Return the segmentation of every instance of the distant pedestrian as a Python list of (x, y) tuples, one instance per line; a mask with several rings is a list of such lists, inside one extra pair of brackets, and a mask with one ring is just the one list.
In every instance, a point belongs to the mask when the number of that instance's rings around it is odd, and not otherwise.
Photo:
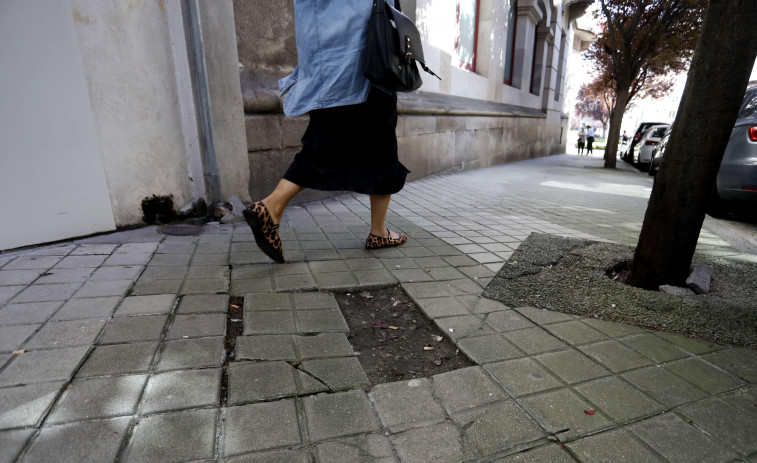
[(578, 150), (578, 154), (581, 155), (583, 154), (586, 138), (586, 132), (584, 128), (582, 127), (579, 132), (578, 135), (578, 144), (577, 142)]
[(587, 126), (586, 139), (587, 144), (586, 147), (587, 155), (589, 155), (593, 154), (592, 147), (594, 141), (595, 129), (591, 126)]

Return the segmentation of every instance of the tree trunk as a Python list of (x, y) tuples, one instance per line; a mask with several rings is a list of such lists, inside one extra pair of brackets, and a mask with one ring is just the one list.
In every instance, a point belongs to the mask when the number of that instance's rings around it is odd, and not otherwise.
[(713, 190), (725, 148), (731, 134), (757, 52), (757, 29), (754, 25), (754, 19), (757, 15), (757, 0), (711, 0), (706, 11), (701, 33), (692, 61), (686, 85), (665, 154), (663, 166), (659, 171), (651, 196), (633, 261), (628, 283), (634, 286), (654, 290), (665, 284), (682, 286), (687, 278), (710, 196)]
[(627, 105), (630, 84), (624, 84), (618, 80), (618, 86), (619, 90), (616, 99), (616, 103), (610, 115), (610, 130), (608, 136), (606, 136), (606, 145), (604, 157), (604, 168), (616, 168), (617, 153), (620, 134), (621, 125), (625, 109)]

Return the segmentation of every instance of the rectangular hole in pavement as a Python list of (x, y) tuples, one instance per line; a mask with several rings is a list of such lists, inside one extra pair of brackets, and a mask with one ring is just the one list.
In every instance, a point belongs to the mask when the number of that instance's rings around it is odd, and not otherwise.
[(359, 353), (357, 357), (371, 384), (377, 384), (430, 376), (474, 365), (436, 325), (433, 321), (426, 317), (402, 288), (398, 285), (385, 288), (346, 293), (334, 294), (350, 330), (349, 340), (355, 351)]
[(243, 334), (244, 327), (243, 323), (244, 303), (244, 297), (230, 297), (227, 313), (226, 335), (224, 345), (226, 353), (222, 370), (221, 391), (220, 405), (224, 408), (227, 404), (228, 398), (228, 372), (229, 362), (235, 361), (235, 353), (234, 353), (237, 337)]

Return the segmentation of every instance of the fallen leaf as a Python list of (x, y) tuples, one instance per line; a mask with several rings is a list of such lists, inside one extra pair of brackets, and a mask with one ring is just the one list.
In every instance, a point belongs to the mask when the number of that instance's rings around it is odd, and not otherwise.
[(241, 307), (239, 305), (231, 304), (231, 307), (237, 309)]
[(397, 330), (400, 329), (396, 326), (388, 326), (389, 329), (393, 330)]
[(595, 414), (595, 410), (589, 409), (585, 410), (584, 409), (585, 414), (589, 415), (593, 415)]

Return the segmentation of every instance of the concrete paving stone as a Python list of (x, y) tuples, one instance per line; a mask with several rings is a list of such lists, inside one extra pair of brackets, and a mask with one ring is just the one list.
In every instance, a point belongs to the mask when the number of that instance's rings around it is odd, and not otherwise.
[(244, 307), (245, 311), (291, 311), (293, 307), (291, 293), (281, 293), (257, 292), (244, 295), (245, 300)]
[(600, 332), (586, 325), (579, 321), (575, 320), (565, 322), (552, 324), (545, 326), (545, 329), (553, 334), (568, 344), (575, 346), (601, 341), (608, 340), (607, 336)]
[(187, 279), (229, 279), (231, 272), (228, 265), (223, 265), (219, 266), (198, 266), (188, 267), (186, 275)]
[(653, 361), (629, 348), (618, 341), (607, 341), (580, 347), (579, 349), (612, 371), (616, 373), (653, 364)]
[[(259, 252), (240, 252), (232, 254), (229, 258), (229, 265), (234, 266), (243, 265), (268, 264), (272, 261), (263, 252), (257, 251)], [(291, 249), (289, 249), (285, 243), (283, 247), (287, 259), (291, 261), (293, 257)]]
[(298, 415), (294, 399), (226, 408), (225, 427), (223, 439), (223, 455), (227, 457), (278, 448), (294, 446), (302, 443), (303, 441), (298, 424)]
[(85, 377), (123, 374), (146, 373), (149, 369), (158, 347), (158, 341), (127, 344), (120, 344), (97, 346), (77, 373), (77, 377)]
[(707, 397), (708, 395), (700, 389), (663, 368), (659, 366), (653, 366), (628, 372), (621, 376), (630, 382), (637, 388), (668, 408), (674, 408), (681, 405), (698, 401)]
[(156, 369), (158, 371), (166, 371), (180, 369), (217, 367), (222, 365), (225, 357), (224, 342), (224, 337), (214, 337), (190, 339), (184, 339), (166, 342), (162, 355)]
[(380, 260), (373, 258), (350, 258), (343, 261), (348, 267), (350, 271), (379, 270), (385, 269), (383, 265)]
[(97, 268), (104, 262), (108, 255), (85, 255), (79, 256), (69, 255), (58, 262), (53, 268), (64, 269), (89, 268)]
[(435, 255), (428, 257), (419, 257), (413, 258), (418, 267), (426, 269), (445, 268), (454, 268), (447, 262), (442, 258)]
[[(33, 302), (64, 301), (68, 299), (83, 285), (80, 281), (73, 283), (46, 284), (32, 285), (19, 293), (11, 300), (12, 303)], [(1, 288), (14, 288), (12, 287), (0, 287)]]
[(456, 254), (442, 257), (444, 260), (454, 267), (458, 268), (461, 267), (468, 267), (475, 266), (478, 264), (475, 260), (471, 258), (466, 255), (462, 254), (455, 248)]
[(241, 336), (237, 337), (235, 348), (235, 360), (279, 360), (293, 362), (299, 361), (295, 351), (293, 335), (270, 335), (248, 336)]
[(41, 269), (45, 270), (54, 266), (61, 261), (63, 257), (57, 256), (22, 256), (17, 258), (3, 267), (3, 270), (22, 270)]
[(228, 463), (312, 463), (312, 461), (309, 454), (300, 450), (278, 450), (276, 451), (249, 454), (225, 459), (224, 461)]
[(320, 394), (302, 399), (302, 403), (307, 421), (307, 431), (311, 442), (317, 442), (329, 439), (363, 433), (367, 433), (380, 430), (379, 422), (365, 393), (361, 390), (330, 394)]
[(727, 349), (701, 356), (702, 359), (719, 367), (733, 374), (739, 378), (750, 383), (757, 383), (757, 358), (753, 359), (734, 349)]
[(566, 344), (540, 327), (535, 327), (501, 333), (506, 339), (528, 354), (531, 355), (568, 348)]
[(14, 428), (37, 426), (57, 397), (66, 381), (36, 384), (27, 384), (20, 386), (4, 388), (0, 388), (0, 430)]
[(640, 334), (645, 332), (643, 329), (627, 324), (596, 319), (590, 318), (582, 318), (581, 321), (586, 324), (612, 338), (617, 338), (636, 334)]
[(46, 273), (41, 269), (34, 269), (32, 270), (0, 270), (0, 286), (23, 286), (28, 285), (35, 281), (42, 273)]
[(213, 314), (198, 314), (176, 315), (172, 323), (166, 336), (166, 340), (170, 340), (201, 337), (217, 336), (221, 336), (225, 335), (227, 314), (219, 313)]
[(305, 274), (310, 274), (310, 269), (307, 263), (303, 262), (288, 262), (281, 264), (277, 264), (270, 267), (270, 274), (275, 277), (280, 276), (292, 275)]
[(49, 322), (42, 326), (36, 334), (24, 344), (24, 348), (29, 349), (42, 349), (81, 346), (89, 346), (93, 344), (108, 320), (79, 320), (71, 321)]
[(470, 278), (479, 278), (477, 279), (485, 278), (489, 278), (493, 277), (496, 273), (481, 265), (472, 265), (474, 266), (458, 267), (458, 269)]
[(204, 254), (196, 252), (192, 258), (190, 266), (192, 267), (198, 268), (207, 266), (209, 267), (224, 266), (228, 266), (230, 262), (230, 258), (227, 250), (225, 253), (217, 254)]
[(474, 280), (466, 278), (467, 279), (463, 279), (446, 281), (449, 290), (454, 295), (475, 295), (480, 296), (483, 286), (482, 280)]
[(146, 242), (142, 243), (136, 242), (131, 242), (122, 244), (114, 250), (113, 254), (145, 253), (152, 253), (159, 247), (159, 243), (155, 242)]
[(515, 454), (500, 459), (492, 460), (496, 463), (573, 463), (578, 462), (570, 454), (567, 450), (562, 448), (557, 444), (548, 443), (548, 444), (526, 451)]
[(298, 395), (298, 389), (294, 377), (295, 372), (292, 366), (283, 361), (275, 361), (271, 362), (231, 362), (228, 369), (229, 383), (229, 394), (228, 399), (229, 405), (239, 405), (254, 402), (268, 401), (288, 397), (292, 397)]
[(297, 311), (296, 314), (298, 332), (303, 333), (342, 332), (349, 333), (349, 328), (340, 310), (336, 309), (326, 309), (324, 310), (311, 310)]
[(339, 391), (359, 388), (371, 384), (356, 357), (344, 357), (340, 358), (309, 360), (303, 361), (298, 368), (328, 386), (331, 391)]
[(305, 360), (336, 357), (347, 357), (355, 355), (352, 346), (344, 333), (323, 333), (313, 336), (295, 336), (294, 339), (301, 360)]
[(143, 316), (119, 318), (113, 319), (108, 325), (99, 342), (103, 344), (123, 343), (130, 342), (159, 340), (163, 333), (163, 329), (168, 318), (168, 315), (148, 315)]
[(228, 254), (231, 245), (230, 242), (226, 242), (222, 243), (218, 243), (206, 244), (202, 243), (198, 244), (195, 250), (195, 257), (196, 259), (198, 254), (220, 254), (224, 253)]
[(281, 311), (277, 312), (246, 312), (244, 315), (244, 335), (271, 334), (292, 334), (296, 332), (294, 321), (293, 312), (287, 311)]
[(423, 267), (421, 268), (426, 268), (431, 277), (435, 280), (438, 281), (452, 280), (466, 278), (464, 274), (452, 267), (439, 267), (433, 268)]
[(219, 313), (227, 313), (229, 301), (229, 296), (224, 294), (202, 294), (200, 295), (187, 295), (182, 297), (179, 303), (177, 310), (177, 314), (202, 313), (212, 312)]
[(418, 269), (422, 268), (416, 261), (415, 259), (411, 259), (406, 257), (401, 257), (399, 258), (386, 258), (376, 259), (382, 263), (385, 268), (390, 269), (398, 269), (396, 270), (405, 269)]
[(416, 303), (427, 316), (432, 319), (441, 317), (445, 317), (459, 315), (466, 315), (470, 314), (468, 307), (452, 296), (447, 296), (445, 297), (440, 297), (416, 299)]
[(269, 277), (264, 277), (262, 278), (232, 280), (231, 282), (229, 294), (232, 296), (241, 296), (250, 293), (258, 292), (273, 291), (273, 280)]
[(39, 278), (35, 281), (35, 285), (59, 283), (82, 283), (88, 279), (92, 275), (95, 270), (94, 268), (53, 268), (41, 274)]
[(490, 405), (484, 408), (467, 411), (452, 415), (452, 419), (462, 427), (466, 436), (473, 444), (481, 455), (487, 456), (510, 449), (519, 448), (526, 448), (529, 444), (545, 437), (544, 431), (513, 401), (507, 401)]
[[(308, 261), (329, 260), (335, 260), (341, 257), (338, 251), (334, 248), (327, 250), (324, 249), (299, 251), (302, 253), (298, 256), (296, 254), (294, 258), (292, 252), (286, 254), (287, 258), (291, 260), (295, 260), (295, 259)], [(286, 247), (284, 252), (286, 253)]]
[(72, 256), (103, 255), (109, 255), (119, 246), (116, 244), (83, 244), (76, 247), (69, 255)]
[(297, 311), (317, 309), (338, 309), (339, 307), (335, 297), (331, 294), (319, 292), (306, 292), (304, 293), (296, 293), (292, 294), (295, 307)]
[(737, 452), (743, 457), (757, 452), (757, 417), (742, 412), (737, 408), (721, 400), (713, 399), (683, 407), (677, 411), (696, 426)]
[(315, 279), (318, 287), (325, 289), (347, 289), (356, 287), (358, 285), (358, 281), (350, 271), (345, 272), (327, 273), (315, 273)]
[(495, 301), (487, 298), (481, 297), (469, 296), (465, 296), (466, 298), (470, 298), (471, 303), (469, 305), (471, 308), (472, 313), (479, 314), (489, 313), (510, 310), (510, 308), (498, 301)]
[(684, 349), (694, 354), (700, 355), (716, 351), (723, 349), (723, 346), (710, 342), (702, 341), (674, 333), (660, 332), (656, 332), (655, 335)]
[(460, 350), (473, 361), (478, 364), (484, 364), (520, 357), (525, 354), (517, 348), (511, 343), (498, 334), (492, 334), (461, 339), (457, 344)]
[(399, 281), (406, 284), (408, 283), (421, 282), (432, 282), (433, 278), (429, 275), (427, 271), (423, 269), (405, 269), (389, 268), (390, 273)]
[(672, 463), (687, 463), (691, 462), (712, 463), (724, 463), (732, 460), (737, 456), (733, 452), (720, 444), (710, 436), (685, 421), (672, 412), (643, 421), (627, 428), (655, 451)]
[(112, 280), (108, 281), (88, 281), (73, 295), (78, 298), (95, 297), (120, 296), (125, 296), (130, 287), (134, 284), (132, 280)]
[(0, 352), (11, 352), (20, 349), (28, 338), (29, 338), (43, 325), (39, 324), (32, 325), (0, 326)]
[(183, 282), (182, 280), (171, 279), (165, 280), (153, 280), (139, 279), (134, 285), (131, 291), (131, 295), (138, 296), (162, 294), (179, 293), (181, 287)]
[(96, 269), (89, 279), (95, 281), (120, 280), (137, 279), (145, 267), (133, 265), (135, 266), (123, 266), (103, 267)]
[[(154, 280), (183, 280), (189, 269), (185, 267), (146, 267), (140, 277), (140, 281), (147, 283)], [(107, 268), (109, 267), (101, 267), (101, 269)]]
[[(484, 252), (478, 253), (472, 253), (468, 255), (475, 260), (491, 271), (496, 273), (501, 267), (501, 266), (505, 260), (504, 258), (499, 256), (498, 253)], [(495, 264), (495, 263), (499, 265), (490, 266), (487, 264)]]
[(173, 308), (176, 298), (176, 294), (161, 294), (159, 295), (133, 296), (126, 297), (115, 312), (114, 316), (118, 317), (138, 315), (170, 314)]
[(339, 260), (335, 261), (331, 261), (309, 262), (310, 272), (315, 275), (326, 273), (331, 273), (348, 272), (351, 270), (345, 261)]
[(328, 441), (318, 444), (315, 448), (315, 453), (318, 461), (337, 463), (352, 463), (362, 461), (369, 461), (379, 463), (394, 463), (399, 461), (396, 458), (389, 438), (383, 435), (377, 434), (368, 434), (365, 435)]
[(372, 249), (368, 250), (371, 256), (376, 258), (383, 259), (402, 258), (406, 256), (401, 250), (395, 247), (390, 247), (388, 248), (376, 249)]
[(466, 445), (458, 429), (449, 422), (428, 427), (411, 429), (401, 433), (391, 435), (390, 437), (402, 462), (411, 463), (425, 463), (429, 462), (442, 463), (457, 463), (463, 461), (469, 461), (477, 457), (476, 453)]
[(358, 285), (363, 287), (380, 286), (392, 285), (397, 283), (397, 279), (387, 270), (361, 270), (353, 272), (354, 277), (358, 280)]
[(192, 254), (154, 254), (148, 264), (149, 266), (162, 267), (188, 267), (192, 256)]
[(631, 434), (621, 429), (617, 429), (586, 437), (565, 445), (584, 462), (588, 463), (599, 462), (628, 463), (647, 462), (664, 462), (659, 457), (640, 442)]
[(433, 257), (435, 256), (435, 252), (425, 247), (421, 246), (404, 246), (399, 250), (406, 256), (412, 258)]
[(216, 409), (207, 409), (154, 415), (141, 418), (134, 430), (130, 445), (124, 458), (125, 462), (172, 462), (214, 459), (217, 413)]
[(507, 310), (501, 311), (487, 313), (485, 320), (488, 325), (497, 332), (503, 333), (503, 332), (535, 327), (535, 325), (525, 317), (515, 310)]
[(611, 421), (598, 410), (592, 416), (584, 412), (595, 408), (582, 399), (574, 392), (568, 389), (556, 390), (526, 397), (521, 400), (523, 406), (532, 414), (549, 433), (558, 434), (558, 438), (564, 442), (595, 433), (604, 429), (609, 429), (612, 425)]
[(505, 389), (506, 391), (514, 397), (519, 397), (560, 387), (564, 384), (556, 378), (546, 369), (530, 358), (521, 358), (523, 359), (509, 360), (488, 365), (484, 367)]
[(658, 363), (662, 363), (685, 357), (689, 355), (677, 346), (662, 339), (650, 333), (646, 333), (639, 335), (625, 338), (620, 341), (636, 351)]
[(19, 453), (27, 441), (35, 431), (32, 429), (24, 429), (22, 430), (18, 430), (0, 431), (0, 449), (3, 449), (0, 453), (0, 463), (11, 463), (15, 461)]
[(575, 391), (584, 396), (612, 419), (619, 423), (629, 422), (664, 411), (664, 407), (640, 391), (617, 377), (607, 377), (594, 380), (575, 387)]
[(155, 374), (149, 378), (139, 410), (140, 414), (148, 414), (158, 412), (171, 411), (217, 405), (220, 399), (221, 372), (220, 368), (210, 369), (177, 371)]
[(316, 289), (316, 284), (312, 275), (308, 274), (297, 274), (293, 275), (274, 276), (274, 284), (277, 291), (303, 291)]
[(488, 334), (493, 334), (493, 330), (489, 327), (485, 325), (483, 321), (475, 316), (470, 315), (464, 316), (456, 316), (438, 319), (434, 320), (446, 336), (450, 337), (453, 341), (457, 341), (464, 337), (471, 336), (480, 336)]
[(70, 425), (43, 427), (22, 461), (31, 462), (56, 461), (69, 461), (98, 463), (108, 461), (115, 461), (131, 421), (131, 417), (122, 417), (112, 419), (78, 423)]
[(153, 255), (151, 252), (133, 252), (119, 253), (117, 252), (107, 258), (102, 265), (103, 267), (116, 266), (141, 266), (145, 265), (149, 262)]
[(478, 407), (508, 398), (503, 389), (487, 375), (481, 367), (470, 367), (432, 376), (431, 382), (435, 395), (450, 414)]
[(103, 377), (98, 378), (75, 380), (65, 389), (47, 419), (46, 424), (56, 424), (131, 415), (136, 411), (139, 399), (147, 379), (147, 375), (135, 375), (133, 376)]
[(254, 252), (259, 250), (256, 244), (252, 241), (239, 241), (235, 240), (235, 241), (231, 243), (230, 250), (231, 255), (244, 252)]
[(53, 316), (64, 303), (60, 301), (54, 302), (43, 302), (27, 303), (9, 304), (0, 308), (0, 326), (44, 323)]
[(212, 279), (189, 279), (185, 280), (180, 292), (182, 294), (210, 294), (227, 292), (229, 287), (229, 283), (228, 279), (220, 278), (214, 278)]
[(370, 393), (370, 398), (376, 405), (381, 420), (392, 433), (400, 432), (411, 428), (428, 426), (440, 423), (445, 421), (446, 415), (442, 407), (434, 398), (432, 388), (427, 378), (419, 378), (411, 380), (377, 385), (373, 387)]
[(89, 347), (74, 347), (59, 349), (27, 352), (14, 356), (13, 360), (0, 374), (0, 387), (63, 380), (69, 380), (76, 369), (87, 353)]
[(753, 386), (750, 388), (737, 391), (718, 397), (719, 398), (742, 411), (755, 417), (757, 417), (757, 386)]
[(698, 358), (688, 358), (668, 363), (664, 367), (668, 370), (690, 382), (701, 389), (711, 394), (716, 394), (725, 392), (736, 389), (745, 385), (745, 383), (737, 378), (726, 372), (716, 368)]

